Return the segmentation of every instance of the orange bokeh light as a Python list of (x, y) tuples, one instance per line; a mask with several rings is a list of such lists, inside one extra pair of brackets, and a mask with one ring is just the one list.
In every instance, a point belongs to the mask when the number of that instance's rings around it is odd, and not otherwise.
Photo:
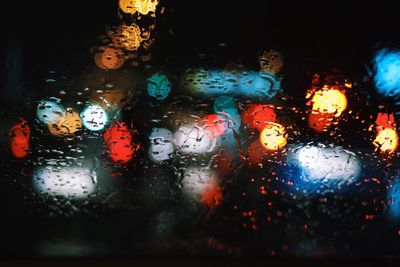
[(60, 117), (58, 121), (54, 124), (49, 124), (48, 128), (50, 133), (55, 136), (60, 137), (72, 136), (73, 135), (78, 131), (82, 129), (82, 122), (80, 117), (78, 113), (74, 111), (70, 108), (67, 108), (66, 111), (65, 117)]
[[(312, 98), (307, 104), (312, 106), (311, 111), (308, 116), (308, 123), (310, 127), (317, 132), (327, 131), (331, 125), (335, 122), (335, 118), (340, 117), (343, 112), (347, 107), (347, 98), (345, 94), (346, 90), (342, 89), (337, 85), (331, 86), (325, 85), (320, 89), (318, 90), (314, 87), (307, 92), (306, 99)], [(345, 83), (344, 87), (351, 88), (351, 83)]]
[(395, 121), (393, 113), (389, 114), (387, 113), (379, 113), (375, 122), (376, 126), (377, 135), (372, 144), (383, 153), (391, 153), (395, 152), (398, 147), (399, 143), (399, 139), (397, 134)]
[(146, 15), (150, 12), (155, 12), (158, 4), (158, 0), (120, 0), (119, 2), (119, 6), (121, 10), (125, 13), (130, 14), (140, 13), (141, 14)]
[(332, 87), (328, 88), (328, 86), (324, 86), (322, 90), (319, 90), (315, 92), (311, 100), (312, 104), (312, 110), (321, 113), (326, 113), (334, 115), (335, 117), (339, 117), (346, 108), (347, 106), (347, 98), (345, 94), (339, 90)]
[(102, 52), (98, 53), (95, 54), (95, 62), (98, 67), (104, 69), (108, 70), (109, 69), (118, 69), (123, 65), (125, 61), (123, 53), (121, 50), (110, 47), (106, 47)]
[(380, 131), (379, 131), (376, 138), (373, 142), (374, 145), (382, 151), (380, 152), (387, 153), (391, 153), (395, 152), (398, 147), (398, 135), (395, 129), (386, 128)]

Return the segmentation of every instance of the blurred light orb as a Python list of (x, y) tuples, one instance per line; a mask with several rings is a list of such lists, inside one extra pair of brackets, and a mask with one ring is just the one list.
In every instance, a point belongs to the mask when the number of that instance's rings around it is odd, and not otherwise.
[(108, 120), (108, 116), (106, 111), (99, 105), (95, 104), (90, 104), (80, 115), (83, 125), (85, 128), (91, 131), (100, 131), (104, 129), (107, 124)]
[(245, 111), (242, 114), (243, 123), (248, 127), (252, 129), (257, 129), (260, 131), (264, 129), (267, 124), (273, 122), (273, 123), (277, 122), (277, 116), (275, 112), (274, 107), (271, 105), (255, 104), (248, 104)]
[(339, 90), (335, 89), (323, 89), (315, 92), (311, 100), (312, 104), (312, 110), (321, 113), (327, 113), (332, 114), (336, 117), (339, 117), (346, 108), (347, 106), (347, 98), (345, 94)]
[(236, 114), (232, 115), (225, 113), (220, 112), (218, 115), (219, 116), (224, 119), (225, 125), (225, 134), (230, 132), (232, 131), (227, 131), (227, 129), (234, 130), (238, 133), (240, 130), (240, 128), (242, 121), (240, 114)]
[(201, 94), (206, 96), (223, 95), (241, 95), (249, 98), (264, 99), (268, 99), (272, 98), (281, 90), (280, 81), (275, 75), (262, 70), (258, 72), (245, 70), (246, 71), (214, 69), (208, 70), (201, 68), (200, 69), (188, 70), (182, 77), (181, 83), (183, 89), (195, 94)]
[(48, 166), (44, 167), (42, 166), (35, 170), (33, 177), (33, 187), (35, 191), (41, 194), (77, 198), (85, 198), (96, 190), (96, 185), (92, 177), (93, 173), (88, 169), (83, 167), (74, 167), (70, 166), (66, 167)]
[(122, 90), (116, 89), (112, 90), (104, 90), (106, 91), (98, 90), (92, 93), (92, 100), (95, 101), (102, 106), (105, 110), (110, 111), (110, 110), (119, 109), (123, 107), (126, 97), (126, 95)]
[(233, 97), (225, 95), (221, 95), (214, 100), (213, 109), (216, 114), (224, 113), (228, 114), (232, 116), (233, 115), (238, 114), (238, 109), (235, 101), (233, 98)]
[(389, 217), (393, 218), (394, 219), (399, 219), (400, 217), (400, 180), (398, 176), (391, 185), (387, 192), (387, 196), (388, 210), (387, 210)]
[(155, 12), (158, 4), (158, 0), (119, 0), (119, 6), (121, 10), (125, 13), (134, 15), (137, 12), (143, 15), (147, 15), (150, 12)]
[(400, 50), (392, 50), (385, 48), (377, 52), (373, 60), (373, 67), (374, 65), (373, 74), (373, 78), (376, 90), (381, 95), (385, 97), (396, 97), (400, 95)]
[(108, 148), (109, 155), (112, 161), (117, 164), (124, 164), (130, 161), (134, 157), (135, 149), (133, 143), (133, 139), (132, 135), (127, 126), (124, 122), (115, 121), (110, 127), (106, 129), (103, 136)]
[(146, 82), (146, 88), (149, 95), (150, 96), (155, 98), (158, 100), (162, 100), (168, 97), (168, 96), (171, 91), (172, 85), (168, 79), (169, 78), (165, 75), (160, 73), (155, 73), (148, 78)]
[(351, 182), (357, 180), (361, 173), (362, 167), (361, 163), (358, 157), (352, 152), (339, 147), (323, 147), (304, 145), (294, 149), (290, 149), (287, 158), (287, 163), (291, 166), (299, 168), (301, 171), (300, 178), (307, 181), (326, 183), (337, 182)]
[(274, 97), (281, 89), (280, 82), (275, 76), (271, 74), (261, 70), (260, 72), (250, 71), (242, 71), (239, 75), (238, 81), (239, 85), (239, 91), (241, 95), (252, 98), (270, 99)]
[(205, 70), (207, 69), (200, 68), (196, 69), (191, 69), (185, 72), (185, 73), (182, 77), (181, 83), (184, 90), (188, 91), (193, 94), (201, 94), (207, 96), (229, 94), (227, 95), (238, 94), (238, 85), (237, 76), (236, 72), (217, 69)]
[(379, 131), (373, 143), (376, 147), (380, 149), (382, 153), (391, 153), (395, 152), (398, 147), (399, 141), (398, 135), (396, 129), (386, 128), (384, 129)]
[(219, 184), (217, 174), (209, 168), (201, 167), (190, 167), (185, 170), (182, 181), (182, 189), (183, 193), (186, 198), (195, 202), (204, 204), (210, 207), (213, 207), (220, 204), (223, 196), (221, 187)]
[(224, 134), (228, 127), (227, 121), (225, 121), (225, 118), (221, 116), (214, 114), (210, 114), (205, 116), (202, 120), (204, 126), (203, 126), (205, 131), (208, 136), (215, 139)]
[(66, 112), (64, 117), (60, 117), (56, 124), (48, 124), (49, 131), (53, 136), (62, 137), (66, 137), (74, 135), (76, 132), (81, 130), (82, 128), (82, 122), (80, 117), (78, 113), (71, 108), (66, 108)]
[(394, 113), (389, 114), (387, 113), (383, 113), (379, 112), (377, 115), (376, 122), (375, 120), (376, 127), (376, 131), (380, 132), (379, 131), (386, 128), (395, 129), (395, 122)]
[(65, 116), (65, 110), (63, 106), (62, 108), (62, 105), (55, 103), (57, 102), (47, 100), (43, 100), (39, 102), (39, 103), (36, 110), (36, 115), (38, 119), (38, 120), (47, 125), (57, 123), (59, 119)]
[(311, 112), (308, 117), (308, 123), (310, 128), (317, 132), (326, 132), (332, 124), (333, 123), (334, 115), (333, 115), (329, 113), (323, 113), (312, 111)]
[(26, 120), (22, 118), (21, 117), (18, 123), (17, 123), (13, 126), (12, 127), (9, 132), (10, 142), (11, 154), (16, 158), (24, 158), (28, 156), (29, 155), (30, 147), (30, 141), (31, 131), (29, 125), (28, 125)]
[(237, 76), (235, 72), (223, 70), (215, 69), (213, 70), (209, 70), (208, 72), (206, 84), (207, 85), (205, 94), (209, 95), (232, 94), (237, 94)]
[(174, 152), (173, 139), (173, 135), (171, 131), (165, 128), (153, 128), (149, 136), (150, 144), (148, 154), (151, 160), (156, 163), (159, 163), (163, 161), (171, 159)]
[(277, 123), (269, 122), (268, 122), (260, 134), (260, 140), (263, 147), (268, 150), (275, 151), (282, 149), (287, 143), (285, 127)]
[(110, 47), (105, 47), (102, 52), (98, 53), (95, 54), (95, 62), (98, 67), (102, 69), (109, 70), (113, 70), (121, 68), (125, 61), (125, 59), (123, 51), (121, 50)]
[(199, 154), (203, 153), (212, 152), (215, 147), (216, 143), (216, 139), (211, 137), (207, 135), (204, 128), (196, 125), (183, 125), (173, 134), (173, 143), (181, 154)]
[(112, 40), (113, 45), (122, 49), (124, 49), (132, 52), (136, 51), (140, 48), (143, 41), (149, 39), (150, 35), (146, 36), (146, 38), (142, 38), (145, 34), (141, 30), (139, 26), (133, 23), (130, 25), (121, 25), (114, 29), (109, 31), (108, 34)]

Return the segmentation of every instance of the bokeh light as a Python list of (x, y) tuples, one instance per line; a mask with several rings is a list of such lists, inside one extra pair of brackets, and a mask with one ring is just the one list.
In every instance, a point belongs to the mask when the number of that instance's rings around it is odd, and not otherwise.
[(56, 124), (49, 124), (48, 129), (49, 127), (49, 132), (53, 135), (59, 137), (72, 137), (74, 134), (82, 129), (82, 122), (80, 117), (78, 113), (71, 108), (66, 108), (66, 112), (64, 117), (60, 117)]
[(63, 106), (53, 101), (47, 100), (41, 100), (37, 106), (36, 113), (37, 119), (46, 125), (58, 123), (59, 119), (65, 116), (65, 110)]
[(224, 113), (228, 114), (232, 116), (233, 115), (238, 114), (238, 109), (236, 103), (232, 96), (223, 95), (218, 97), (214, 100), (213, 108), (214, 112), (215, 113), (219, 114), (220, 113)]
[(172, 155), (174, 152), (173, 139), (173, 135), (171, 131), (165, 128), (158, 128), (154, 127), (149, 136), (150, 145), (149, 148), (148, 153), (151, 160), (156, 163), (159, 163), (163, 161), (171, 159)]
[(94, 104), (89, 104), (83, 112), (81, 112), (80, 116), (82, 120), (83, 126), (87, 129), (91, 131), (99, 131), (103, 130), (106, 126), (108, 122), (108, 117), (107, 113), (100, 105)]
[(336, 117), (339, 117), (346, 108), (347, 106), (347, 99), (346, 95), (339, 90), (332, 88), (328, 88), (327, 86), (320, 90), (315, 92), (311, 100), (312, 104), (312, 110), (321, 113), (325, 113), (332, 114)]
[(121, 10), (125, 13), (134, 15), (135, 13), (139, 13), (143, 15), (147, 15), (150, 12), (155, 12), (158, 4), (158, 0), (119, 0), (119, 6)]
[(313, 145), (301, 145), (295, 148), (291, 148), (287, 156), (287, 163), (292, 167), (299, 168), (300, 172), (300, 178), (305, 181), (323, 183), (327, 184), (332, 183), (336, 184), (339, 183), (348, 183), (356, 181), (360, 175), (362, 166), (358, 156), (354, 153), (340, 147), (328, 147), (321, 145), (317, 146)]
[(279, 150), (283, 148), (287, 143), (286, 132), (285, 127), (281, 125), (276, 123), (268, 122), (260, 134), (260, 139), (261, 143), (265, 149), (273, 151)]
[(373, 62), (373, 78), (376, 90), (381, 95), (387, 97), (392, 97), (400, 95), (400, 50), (392, 50), (385, 48), (378, 51), (375, 55)]
[(181, 154), (199, 154), (208, 152), (212, 152), (215, 147), (216, 143), (216, 139), (211, 137), (207, 135), (204, 128), (196, 125), (182, 125), (174, 134), (173, 139), (173, 143)]
[(141, 28), (136, 24), (133, 23), (129, 25), (121, 25), (116, 28), (109, 31), (108, 35), (112, 40), (113, 45), (119, 48), (132, 52), (137, 51), (141, 46), (142, 42), (150, 38), (149, 32), (146, 37), (146, 32), (142, 32)]
[(124, 164), (130, 161), (133, 157), (136, 149), (133, 143), (133, 139), (132, 135), (127, 126), (124, 122), (114, 121), (112, 125), (104, 131), (104, 139), (108, 147), (108, 152), (112, 162), (119, 164)]
[(221, 187), (218, 181), (217, 176), (215, 172), (207, 168), (203, 167), (191, 167), (186, 169), (183, 176), (182, 185), (182, 189), (185, 197), (188, 199), (197, 203), (201, 203), (210, 207), (216, 206), (220, 204), (223, 196)]
[(155, 98), (159, 100), (162, 100), (168, 97), (168, 96), (171, 91), (172, 85), (168, 79), (169, 78), (165, 75), (160, 73), (155, 73), (148, 78), (146, 82), (146, 89), (149, 95), (150, 96)]
[(228, 127), (227, 123), (224, 118), (215, 114), (210, 114), (205, 116), (202, 120), (204, 126), (205, 132), (208, 136), (215, 139), (222, 135), (226, 131)]
[(123, 51), (115, 48), (109, 47), (107, 47), (102, 49), (103, 51), (96, 53), (94, 57), (96, 65), (100, 68), (102, 69), (109, 70), (113, 70), (118, 69), (122, 67), (125, 61)]
[(68, 166), (40, 166), (34, 171), (33, 178), (33, 186), (35, 191), (43, 195), (52, 195), (64, 197), (81, 198), (85, 198), (96, 191), (96, 184), (95, 184), (92, 171), (84, 167)]
[(253, 104), (247, 104), (246, 109), (242, 114), (243, 123), (249, 128), (253, 129), (257, 129), (260, 131), (264, 129), (267, 124), (273, 122), (273, 123), (277, 122), (277, 117), (273, 105)]
[(398, 135), (396, 130), (388, 128), (379, 131), (374, 141), (373, 142), (374, 145), (382, 151), (380, 152), (387, 153), (391, 153), (395, 152), (398, 147), (399, 140)]
[(386, 198), (387, 198), (388, 207), (387, 211), (387, 215), (391, 218), (397, 220), (400, 218), (400, 180), (398, 176), (394, 181), (389, 184)]
[(11, 153), (14, 157), (19, 158), (24, 158), (28, 156), (29, 155), (30, 147), (30, 143), (31, 131), (29, 126), (26, 120), (22, 118), (20, 118), (18, 123), (12, 126), (12, 127), (9, 132)]

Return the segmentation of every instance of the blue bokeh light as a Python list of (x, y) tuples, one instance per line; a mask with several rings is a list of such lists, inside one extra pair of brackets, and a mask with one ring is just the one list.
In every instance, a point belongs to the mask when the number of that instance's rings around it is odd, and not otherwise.
[(396, 50), (390, 50), (386, 48), (377, 52), (374, 58), (373, 62), (374, 68), (373, 77), (376, 90), (381, 95), (385, 97), (396, 97), (400, 96), (400, 51)]
[(238, 114), (238, 109), (235, 101), (232, 96), (223, 95), (221, 96), (220, 96), (215, 99), (213, 107), (214, 113), (224, 113), (228, 114), (232, 116)]
[(394, 219), (399, 219), (400, 217), (400, 177), (398, 177), (392, 184), (387, 193), (387, 197), (388, 209), (387, 211), (389, 216), (390, 217)]
[(227, 95), (234, 96), (244, 96), (248, 98), (253, 98), (272, 99), (281, 89), (280, 80), (272, 74), (262, 71), (258, 72), (249, 70), (242, 70), (244, 71), (234, 70), (230, 71), (217, 69), (208, 70), (200, 68), (188, 71), (182, 76), (182, 88), (185, 90), (195, 94), (201, 94), (207, 96)]
[(61, 118), (65, 116), (65, 110), (63, 106), (53, 101), (45, 100), (43, 100), (39, 102), (39, 103), (36, 110), (36, 115), (38, 119), (38, 120), (47, 125), (51, 124), (55, 124)]
[(159, 73), (155, 73), (148, 78), (146, 84), (146, 88), (149, 95), (150, 96), (155, 98), (159, 100), (162, 100), (168, 97), (169, 93), (171, 92), (172, 86), (166, 75)]

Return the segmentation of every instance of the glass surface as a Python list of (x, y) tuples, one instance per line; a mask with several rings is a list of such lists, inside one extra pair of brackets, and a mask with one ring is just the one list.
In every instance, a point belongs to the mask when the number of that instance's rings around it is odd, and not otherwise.
[(309, 259), (398, 257), (400, 250), (400, 167), (398, 143), (400, 126), (400, 36), (397, 32), (400, 20), (392, 3), (347, 1), (161, 1), (152, 0), (110, 1), (65, 1), (61, 4), (48, 1), (10, 2), (5, 8), (7, 15), (3, 17), (0, 159), (1, 259), (112, 258), (125, 259), (170, 256), (179, 258), (217, 256), (232, 258), (261, 257), (267, 259), (305, 258)]

